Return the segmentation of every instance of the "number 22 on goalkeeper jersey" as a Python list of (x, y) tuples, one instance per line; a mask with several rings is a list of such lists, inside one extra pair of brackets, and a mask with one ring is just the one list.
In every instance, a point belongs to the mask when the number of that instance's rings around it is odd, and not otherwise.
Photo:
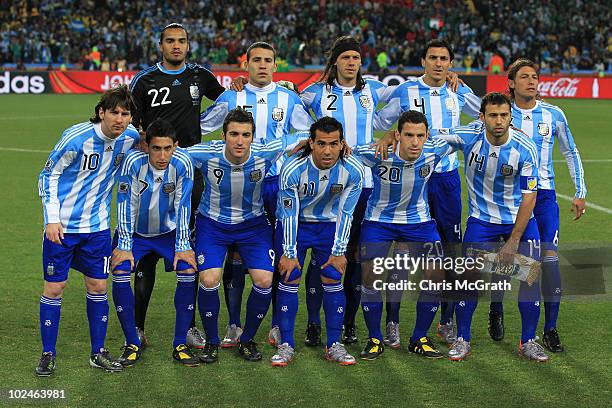
[(162, 170), (155, 169), (149, 162), (148, 154), (138, 151), (130, 152), (126, 158), (119, 181), (117, 196), (118, 208), (118, 248), (122, 250), (131, 250), (133, 233), (147, 237), (151, 237), (161, 235), (176, 229), (175, 251), (185, 251), (191, 249), (189, 241), (189, 224), (191, 201), (191, 193), (193, 186), (193, 165), (189, 156), (184, 149), (177, 148), (171, 158), (167, 168)]

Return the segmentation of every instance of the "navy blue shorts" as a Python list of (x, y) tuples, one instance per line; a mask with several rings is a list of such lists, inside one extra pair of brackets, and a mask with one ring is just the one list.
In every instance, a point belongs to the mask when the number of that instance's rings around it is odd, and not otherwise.
[(110, 263), (112, 252), (110, 230), (89, 233), (65, 233), (61, 246), (49, 240), (44, 235), (42, 255), (44, 280), (51, 282), (62, 282), (68, 280), (68, 270), (72, 268), (91, 278), (98, 279), (107, 279), (110, 269)]
[(264, 202), (264, 206), (266, 213), (271, 225), (274, 226), (276, 222), (276, 214), (278, 191), (279, 191), (278, 176), (272, 176), (264, 178), (262, 190), (262, 197)]
[(461, 190), (461, 180), (457, 169), (452, 171), (441, 173), (433, 173), (428, 182), (428, 201), (432, 218), (436, 220), (438, 230), (443, 242), (448, 243), (456, 243), (461, 242), (462, 235), (461, 224), (462, 211)]
[(365, 214), (367, 207), (367, 203), (372, 192), (373, 188), (363, 188), (360, 194), (357, 204), (353, 213), (353, 216), (349, 241), (349, 247), (354, 245), (358, 245), (360, 241), (361, 227)]
[(559, 207), (556, 198), (555, 190), (538, 190), (537, 194), (535, 207), (533, 212), (537, 223), (542, 243), (542, 249), (548, 249), (557, 251), (559, 240), (559, 227), (560, 223), (559, 218)]
[(432, 220), (426, 222), (415, 224), (395, 224), (364, 220), (362, 225), (360, 254), (361, 260), (370, 260), (376, 258), (387, 257), (388, 252), (390, 247), (393, 242), (412, 243), (407, 245), (411, 256), (439, 257), (443, 256), (440, 236), (436, 227), (436, 222)]
[[(507, 240), (510, 236), (515, 224), (494, 224), (482, 221), (470, 216), (467, 221), (466, 230), (464, 237), (464, 252), (468, 247), (472, 247), (492, 251), (497, 251), (501, 246), (500, 239)], [(520, 242), (525, 244), (520, 244), (518, 252), (537, 260), (540, 260), (540, 237), (537, 223), (535, 218), (531, 218), (528, 223)]]
[(222, 268), (228, 249), (233, 246), (237, 249), (244, 263), (248, 269), (259, 269), (274, 272), (275, 257), (273, 246), (273, 230), (266, 216), (264, 215), (236, 224), (226, 224), (215, 221), (198, 213), (196, 217), (195, 244), (196, 259), (199, 271), (215, 268)]
[[(304, 222), (300, 221), (298, 226), (297, 243), (297, 255), (300, 265), (304, 268), (304, 263), (306, 256), (307, 250), (311, 249), (311, 257), (315, 260), (318, 265), (324, 265), (328, 260), (331, 255), (335, 237), (336, 223), (332, 222)], [(282, 255), (283, 228), (280, 221), (277, 221), (275, 236), (275, 247), (278, 253)], [(336, 280), (340, 280), (342, 275), (339, 271), (329, 265), (321, 270), (321, 275), (330, 279)], [(292, 272), (288, 281), (293, 281), (301, 276), (301, 272), (297, 269)]]
[[(156, 254), (164, 259), (165, 269), (167, 272), (174, 271), (173, 263), (174, 263), (175, 250), (176, 230), (160, 235), (151, 237), (147, 237), (136, 234), (133, 234), (132, 254), (134, 258), (134, 264), (137, 265), (140, 260), (145, 256), (152, 253)], [(131, 272), (130, 261), (124, 261), (114, 269), (118, 271), (127, 271)], [(176, 271), (181, 271), (189, 269), (193, 269), (190, 265), (183, 261), (178, 261)], [(118, 243), (118, 235), (116, 231), (113, 237), (113, 249), (117, 247)]]

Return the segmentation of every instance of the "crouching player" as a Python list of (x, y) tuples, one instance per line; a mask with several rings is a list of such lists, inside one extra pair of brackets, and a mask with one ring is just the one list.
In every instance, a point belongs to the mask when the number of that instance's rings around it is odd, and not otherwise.
[(280, 173), (277, 209), (276, 247), (279, 252), (282, 244), (282, 254), (278, 267), (281, 278), (278, 288), (276, 305), (279, 318), (282, 343), (278, 346), (277, 353), (271, 360), (273, 366), (285, 366), (293, 360), (295, 346), (294, 329), (298, 305), (298, 288), (301, 277), (301, 267), (304, 263), (307, 250), (312, 249), (311, 255), (321, 267), (321, 279), (323, 287), (323, 305), (326, 321), (327, 338), (326, 359), (344, 365), (355, 365), (355, 358), (347, 352), (340, 339), (346, 300), (341, 280), (346, 268), (347, 261), (345, 257), (350, 233), (353, 213), (361, 192), (365, 170), (357, 158), (344, 156), (345, 145), (342, 126), (335, 118), (325, 117), (311, 125), (308, 144), (300, 155), (293, 156), (284, 163)]
[(189, 241), (189, 223), (191, 195), (193, 184), (193, 165), (186, 151), (178, 147), (175, 130), (170, 123), (162, 119), (157, 119), (150, 124), (146, 131), (148, 154), (140, 151), (132, 151), (127, 156), (120, 176), (117, 195), (118, 207), (118, 226), (114, 241), (114, 247), (111, 265), (113, 276), (113, 300), (126, 340), (119, 362), (125, 367), (135, 364), (141, 354), (141, 345), (135, 324), (134, 307), (134, 296), (130, 284), (131, 271), (141, 258), (152, 253), (164, 258), (166, 271), (176, 271), (177, 284), (174, 299), (176, 311), (175, 334), (173, 344), (173, 358), (184, 365), (199, 366), (199, 360), (186, 345), (186, 337), (194, 307), (192, 297), (195, 287), (195, 257)]
[(132, 96), (124, 85), (107, 91), (101, 98), (90, 121), (75, 125), (65, 131), (49, 157), (39, 178), (39, 194), (43, 202), (45, 230), (43, 242), (43, 261), (44, 287), (40, 302), (40, 328), (43, 346), (43, 352), (36, 370), (37, 376), (50, 376), (55, 370), (56, 345), (59, 327), (62, 296), (68, 277), (68, 271), (72, 267), (85, 275), (87, 317), (89, 322), (91, 345), (90, 366), (108, 371), (122, 371), (122, 365), (112, 359), (104, 344), (108, 323), (107, 280), (111, 260), (110, 209), (113, 187), (125, 153), (139, 142), (139, 135), (136, 129), (130, 125), (131, 115), (135, 108)]
[[(367, 166), (377, 168), (374, 172), (374, 189), (369, 199), (361, 233), (361, 257), (363, 264), (362, 289), (362, 308), (370, 339), (361, 353), (361, 359), (372, 360), (384, 352), (383, 338), (381, 330), (382, 296), (380, 287), (376, 288), (375, 282), (382, 275), (373, 273), (373, 258), (385, 258), (393, 241), (412, 257), (437, 258), (443, 256), (441, 241), (435, 222), (430, 215), (427, 192), (427, 186), (434, 169), (441, 159), (454, 151), (446, 142), (436, 139), (428, 139), (428, 119), (420, 112), (409, 110), (400, 115), (395, 137), (399, 144), (399, 151), (385, 159), (377, 158), (373, 147), (359, 145), (353, 152)], [(441, 358), (442, 354), (436, 348), (427, 333), (434, 319), (439, 301), (439, 292), (433, 285), (431, 290), (421, 290), (416, 306), (416, 323), (410, 340), (409, 351), (430, 358)], [(444, 275), (442, 270), (431, 267), (424, 270), (424, 279), (431, 282), (441, 281)]]
[(194, 163), (204, 176), (206, 183), (196, 219), (196, 250), (199, 281), (198, 306), (207, 338), (200, 360), (205, 363), (217, 362), (219, 345), (218, 320), (220, 305), (218, 290), (223, 265), (228, 249), (235, 246), (249, 271), (253, 284), (247, 303), (245, 327), (239, 339), (238, 351), (247, 361), (259, 361), (262, 357), (253, 339), (269, 307), (272, 295), (271, 290), (275, 260), (272, 242), (272, 228), (265, 213), (262, 194), (264, 177), (281, 156), (295, 147), (299, 134), (287, 134), (266, 144), (253, 143), (255, 125), (252, 114), (240, 107), (230, 110), (224, 121), (222, 135), (225, 143), (217, 141), (207, 144), (196, 145), (188, 149)]

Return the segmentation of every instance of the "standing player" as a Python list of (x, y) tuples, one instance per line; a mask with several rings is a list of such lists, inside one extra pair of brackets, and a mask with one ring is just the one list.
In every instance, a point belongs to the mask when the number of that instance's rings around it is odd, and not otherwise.
[[(374, 117), (378, 103), (386, 101), (392, 89), (377, 81), (363, 78), (360, 69), (362, 63), (359, 43), (349, 35), (338, 38), (332, 46), (326, 67), (319, 81), (306, 88), (300, 95), (306, 106), (314, 112), (316, 118), (333, 117), (342, 124), (347, 146), (354, 146), (372, 143), (374, 130)], [(370, 169), (365, 169), (365, 179), (362, 191), (355, 211), (347, 257), (348, 262), (344, 282), (347, 303), (344, 324), (343, 343), (349, 344), (357, 342), (354, 320), (359, 305), (361, 270), (356, 258), (359, 240), (359, 231), (368, 198), (372, 190), (372, 175)], [(321, 328), (319, 312), (321, 305), (322, 294), (318, 277), (320, 268), (311, 260), (306, 277), (307, 292), (308, 326), (306, 334), (306, 345), (315, 346), (321, 344)]]
[[(507, 96), (499, 93), (489, 93), (482, 100), (480, 119), (484, 122), (484, 127), (477, 125), (456, 128), (451, 135), (441, 135), (450, 145), (463, 150), (465, 159), (465, 170), (469, 201), (469, 213), (464, 240), (464, 248), (473, 247), (494, 251), (501, 240), (506, 242), (498, 253), (503, 263), (513, 263), (517, 251), (539, 260), (540, 239), (536, 221), (532, 213), (536, 202), (538, 170), (538, 157), (535, 143), (521, 131), (511, 128), (511, 103)], [(542, 346), (535, 342), (539, 313), (540, 288), (538, 282), (530, 286), (525, 282), (520, 282), (518, 305), (522, 322), (522, 332), (519, 347), (519, 354), (535, 361), (545, 361), (549, 359)], [(449, 350), (450, 360), (464, 360), (471, 352), (471, 320), (477, 304), (478, 290), (469, 289), (459, 290), (459, 302), (455, 305), (458, 329), (457, 338)]]
[[(565, 159), (574, 183), (576, 190), (571, 209), (575, 212), (575, 220), (579, 219), (585, 212), (586, 187), (581, 159), (565, 116), (560, 108), (537, 99), (539, 72), (535, 63), (527, 59), (519, 59), (510, 65), (508, 73), (509, 90), (513, 99), (512, 124), (531, 137), (535, 143), (539, 154), (540, 165), (538, 173), (538, 192), (534, 212), (543, 244), (542, 263), (543, 267), (542, 286), (544, 297), (545, 318), (543, 343), (551, 352), (562, 352), (563, 348), (557, 330), (557, 322), (562, 288), (557, 252), (559, 237), (559, 209), (556, 199), (554, 180), (554, 169), (552, 155), (555, 139), (558, 139), (561, 152)], [(503, 304), (499, 302), (491, 302), (489, 331), (493, 340), (501, 340), (504, 334), (503, 321)]]
[(193, 165), (187, 152), (177, 147), (176, 134), (171, 124), (163, 119), (156, 119), (148, 127), (146, 133), (147, 153), (134, 150), (127, 155), (121, 174), (117, 195), (118, 207), (118, 225), (111, 266), (113, 274), (113, 300), (126, 340), (119, 362), (124, 366), (132, 366), (141, 356), (141, 346), (135, 325), (134, 310), (134, 297), (130, 284), (130, 275), (135, 265), (145, 254), (154, 253), (164, 258), (167, 271), (176, 270), (177, 283), (174, 300), (176, 310), (175, 333), (173, 345), (173, 358), (181, 363), (190, 366), (199, 365), (199, 360), (186, 344), (186, 335), (194, 308), (192, 295), (195, 289), (195, 259), (189, 238), (189, 225), (191, 194), (193, 183)]
[[(273, 74), (276, 70), (276, 52), (270, 44), (263, 42), (254, 42), (246, 51), (246, 68), (249, 75), (248, 82), (242, 91), (226, 90), (201, 117), (202, 134), (207, 134), (221, 127), (228, 112), (239, 106), (252, 113), (255, 123), (254, 141), (260, 143), (268, 142), (286, 135), (293, 129), (299, 131), (308, 131), (313, 121), (307, 110), (296, 93), (272, 82)], [(221, 343), (221, 347), (235, 347), (242, 331), (240, 317), (244, 279), (243, 265), (237, 253), (225, 262), (223, 277), (225, 298), (229, 314), (229, 321), (226, 335)], [(266, 175), (263, 182), (263, 197), (265, 209), (271, 224), (275, 226), (275, 217), (278, 186), (278, 173), (283, 161), (282, 157)], [(272, 328), (269, 338), (273, 344), (278, 343), (280, 334), (276, 315), (273, 310)]]
[(104, 346), (108, 320), (107, 279), (111, 262), (110, 207), (113, 187), (125, 153), (139, 142), (139, 133), (130, 123), (135, 104), (126, 86), (120, 86), (106, 92), (101, 98), (90, 121), (75, 125), (65, 131), (53, 150), (39, 178), (39, 194), (43, 202), (45, 231), (43, 242), (43, 261), (44, 287), (40, 302), (40, 327), (43, 346), (43, 352), (36, 370), (37, 376), (50, 376), (55, 370), (56, 343), (58, 335), (62, 297), (70, 268), (76, 269), (85, 275), (87, 314), (90, 329), (91, 349), (90, 366), (110, 371), (122, 371), (122, 365), (114, 360)]
[(188, 149), (194, 163), (206, 178), (206, 183), (196, 220), (196, 252), (200, 279), (198, 305), (207, 338), (200, 360), (208, 364), (217, 361), (220, 342), (217, 325), (220, 306), (218, 291), (222, 268), (228, 249), (234, 245), (246, 265), (253, 281), (252, 289), (247, 303), (245, 328), (239, 338), (238, 351), (248, 361), (259, 361), (262, 357), (253, 339), (268, 309), (271, 299), (272, 283), (275, 260), (272, 244), (272, 228), (263, 208), (262, 189), (263, 179), (275, 162), (289, 149), (288, 143), (297, 141), (296, 135), (285, 135), (266, 144), (252, 144), (255, 126), (252, 114), (241, 108), (235, 108), (229, 112), (224, 122), (222, 136), (225, 142), (216, 142), (206, 145), (197, 145)]
[[(383, 340), (381, 330), (382, 292), (374, 287), (374, 280), (381, 275), (373, 275), (373, 258), (386, 258), (390, 246), (394, 241), (407, 249), (411, 257), (435, 258), (443, 256), (440, 236), (436, 228), (436, 222), (430, 217), (427, 190), (433, 170), (439, 162), (454, 151), (447, 143), (438, 139), (428, 140), (428, 124), (425, 115), (418, 111), (410, 110), (401, 114), (395, 136), (399, 144), (399, 152), (384, 160), (376, 158), (374, 147), (358, 146), (353, 152), (368, 166), (374, 168), (374, 189), (369, 199), (361, 233), (361, 255), (364, 271), (362, 286), (362, 307), (370, 338), (361, 354), (361, 358), (368, 360), (374, 359), (384, 352)], [(427, 333), (435, 316), (439, 302), (439, 290), (421, 290), (416, 306), (416, 319), (414, 331), (410, 340), (409, 351), (430, 358), (441, 358), (442, 354), (436, 348)], [(425, 278), (431, 281), (441, 281), (442, 270), (426, 267)], [(389, 345), (399, 348), (399, 342)]]
[[(389, 102), (377, 115), (375, 127), (384, 130), (389, 129), (402, 113), (408, 110), (419, 110), (425, 115), (430, 126), (431, 135), (448, 134), (449, 129), (460, 125), (460, 116), (462, 112), (474, 118), (479, 117), (480, 99), (467, 85), (460, 84), (455, 93), (447, 83), (448, 73), (453, 64), (454, 53), (449, 44), (442, 40), (432, 40), (426, 46), (423, 52), (421, 62), (425, 72), (420, 78), (408, 81), (398, 86), (389, 98)], [(459, 163), (456, 152), (442, 159), (438, 164), (428, 184), (428, 198), (432, 217), (436, 220), (438, 230), (443, 242), (447, 244), (445, 250), (449, 255), (456, 244), (461, 242), (461, 218), (462, 214), (461, 193), (461, 185), (458, 169)], [(399, 302), (387, 302), (387, 312), (385, 344), (392, 347), (399, 347), (400, 342), (399, 333)], [(441, 314), (438, 335), (450, 345), (456, 338), (456, 329), (453, 323), (454, 306), (452, 301), (442, 301)]]
[(312, 249), (312, 255), (320, 266), (323, 289), (323, 306), (326, 320), (327, 342), (325, 358), (343, 365), (355, 365), (355, 358), (349, 354), (340, 342), (340, 337), (345, 305), (345, 297), (341, 280), (347, 261), (344, 255), (347, 249), (353, 213), (361, 192), (364, 175), (364, 169), (358, 159), (343, 156), (345, 147), (342, 124), (333, 118), (325, 117), (311, 125), (309, 141), (301, 155), (292, 157), (286, 161), (281, 170), (278, 203), (276, 237), (277, 252), (283, 251), (278, 267), (282, 280), (279, 284), (276, 305), (280, 319), (281, 343), (271, 361), (273, 366), (285, 366), (293, 359), (295, 346), (294, 328), (298, 305), (298, 288), (301, 276), (301, 269), (308, 249)]
[[(159, 44), (162, 57), (162, 61), (138, 73), (129, 84), (135, 100), (137, 110), (133, 117), (133, 125), (145, 130), (151, 122), (157, 118), (162, 118), (170, 122), (175, 128), (179, 147), (188, 147), (201, 142), (200, 125), (201, 100), (203, 95), (213, 101), (225, 90), (210, 71), (197, 64), (187, 63), (186, 59), (189, 51), (189, 40), (187, 31), (181, 24), (171, 23), (162, 29)], [(156, 254), (149, 254), (140, 261), (135, 278), (135, 306), (136, 324), (143, 346), (148, 345), (144, 334), (146, 313), (155, 282), (155, 267), (159, 258)], [(203, 190), (203, 178), (197, 168), (194, 174), (194, 190), (192, 196), (192, 209), (196, 209)], [(188, 344), (199, 348), (203, 347), (204, 339), (195, 327), (194, 319), (188, 334)]]

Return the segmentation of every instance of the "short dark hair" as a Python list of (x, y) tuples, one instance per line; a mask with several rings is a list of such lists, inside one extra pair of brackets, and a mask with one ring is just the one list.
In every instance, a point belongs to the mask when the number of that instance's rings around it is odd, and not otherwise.
[(425, 124), (426, 129), (428, 129), (428, 122), (426, 116), (422, 112), (413, 110), (404, 111), (400, 116), (398, 120), (398, 131), (401, 132), (404, 124), (407, 123), (417, 124), (421, 123)]
[(255, 130), (255, 123), (251, 112), (248, 111), (241, 107), (237, 107), (228, 112), (223, 123), (223, 128), (222, 128), (224, 135), (227, 131), (228, 126), (230, 122), (245, 123), (250, 123), (252, 126), (252, 132), (254, 136)]
[(273, 52), (274, 58), (275, 60), (276, 58), (276, 51), (272, 45), (266, 42), (260, 41), (259, 41), (250, 45), (246, 51), (247, 61), (250, 60), (251, 52), (253, 49), (257, 49), (257, 48), (270, 50)]
[(435, 39), (428, 42), (423, 50), (421, 58), (424, 59), (426, 58), (426, 55), (429, 48), (446, 48), (449, 54), (451, 62), (453, 59), (454, 61), (454, 53), (452, 48), (449, 43), (443, 40), (437, 39)]
[(173, 143), (176, 142), (176, 134), (174, 126), (169, 122), (161, 118), (157, 118), (152, 122), (149, 125), (146, 130), (146, 143), (150, 144), (153, 138), (158, 137), (167, 137), (172, 139)]
[(119, 106), (120, 107), (131, 112), (131, 113), (135, 112), (136, 108), (132, 95), (129, 90), (127, 85), (119, 85), (106, 91), (101, 97), (94, 109), (94, 114), (90, 119), (90, 123), (98, 123), (102, 121), (99, 115), (100, 107), (105, 111), (112, 110)]
[(184, 30), (188, 41), (189, 39), (189, 34), (185, 27), (182, 24), (174, 22), (167, 25), (161, 30), (159, 43), (161, 44), (163, 42), (164, 38), (165, 31), (169, 29), (180, 29)]
[(511, 101), (508, 96), (502, 93), (498, 92), (488, 92), (483, 98), (481, 102), (480, 113), (485, 114), (487, 104), (488, 105), (502, 105), (507, 104), (511, 110), (512, 108)]
[[(316, 142), (316, 132), (320, 131), (328, 134), (339, 130), (339, 135), (340, 141), (344, 140), (343, 126), (336, 118), (326, 116), (321, 118), (315, 122), (311, 125), (310, 130), (309, 139)], [(312, 150), (309, 144), (306, 144), (300, 157), (305, 157), (312, 153)], [(341, 160), (343, 157), (344, 151), (342, 151), (340, 155)]]
[[(540, 74), (538, 65), (530, 59), (524, 58), (519, 58), (511, 64), (508, 68), (508, 75), (507, 73), (508, 80), (515, 80), (517, 74), (520, 69), (524, 67), (530, 67), (534, 69), (539, 79)], [(514, 98), (514, 89), (508, 86), (508, 91), (512, 98)]]

